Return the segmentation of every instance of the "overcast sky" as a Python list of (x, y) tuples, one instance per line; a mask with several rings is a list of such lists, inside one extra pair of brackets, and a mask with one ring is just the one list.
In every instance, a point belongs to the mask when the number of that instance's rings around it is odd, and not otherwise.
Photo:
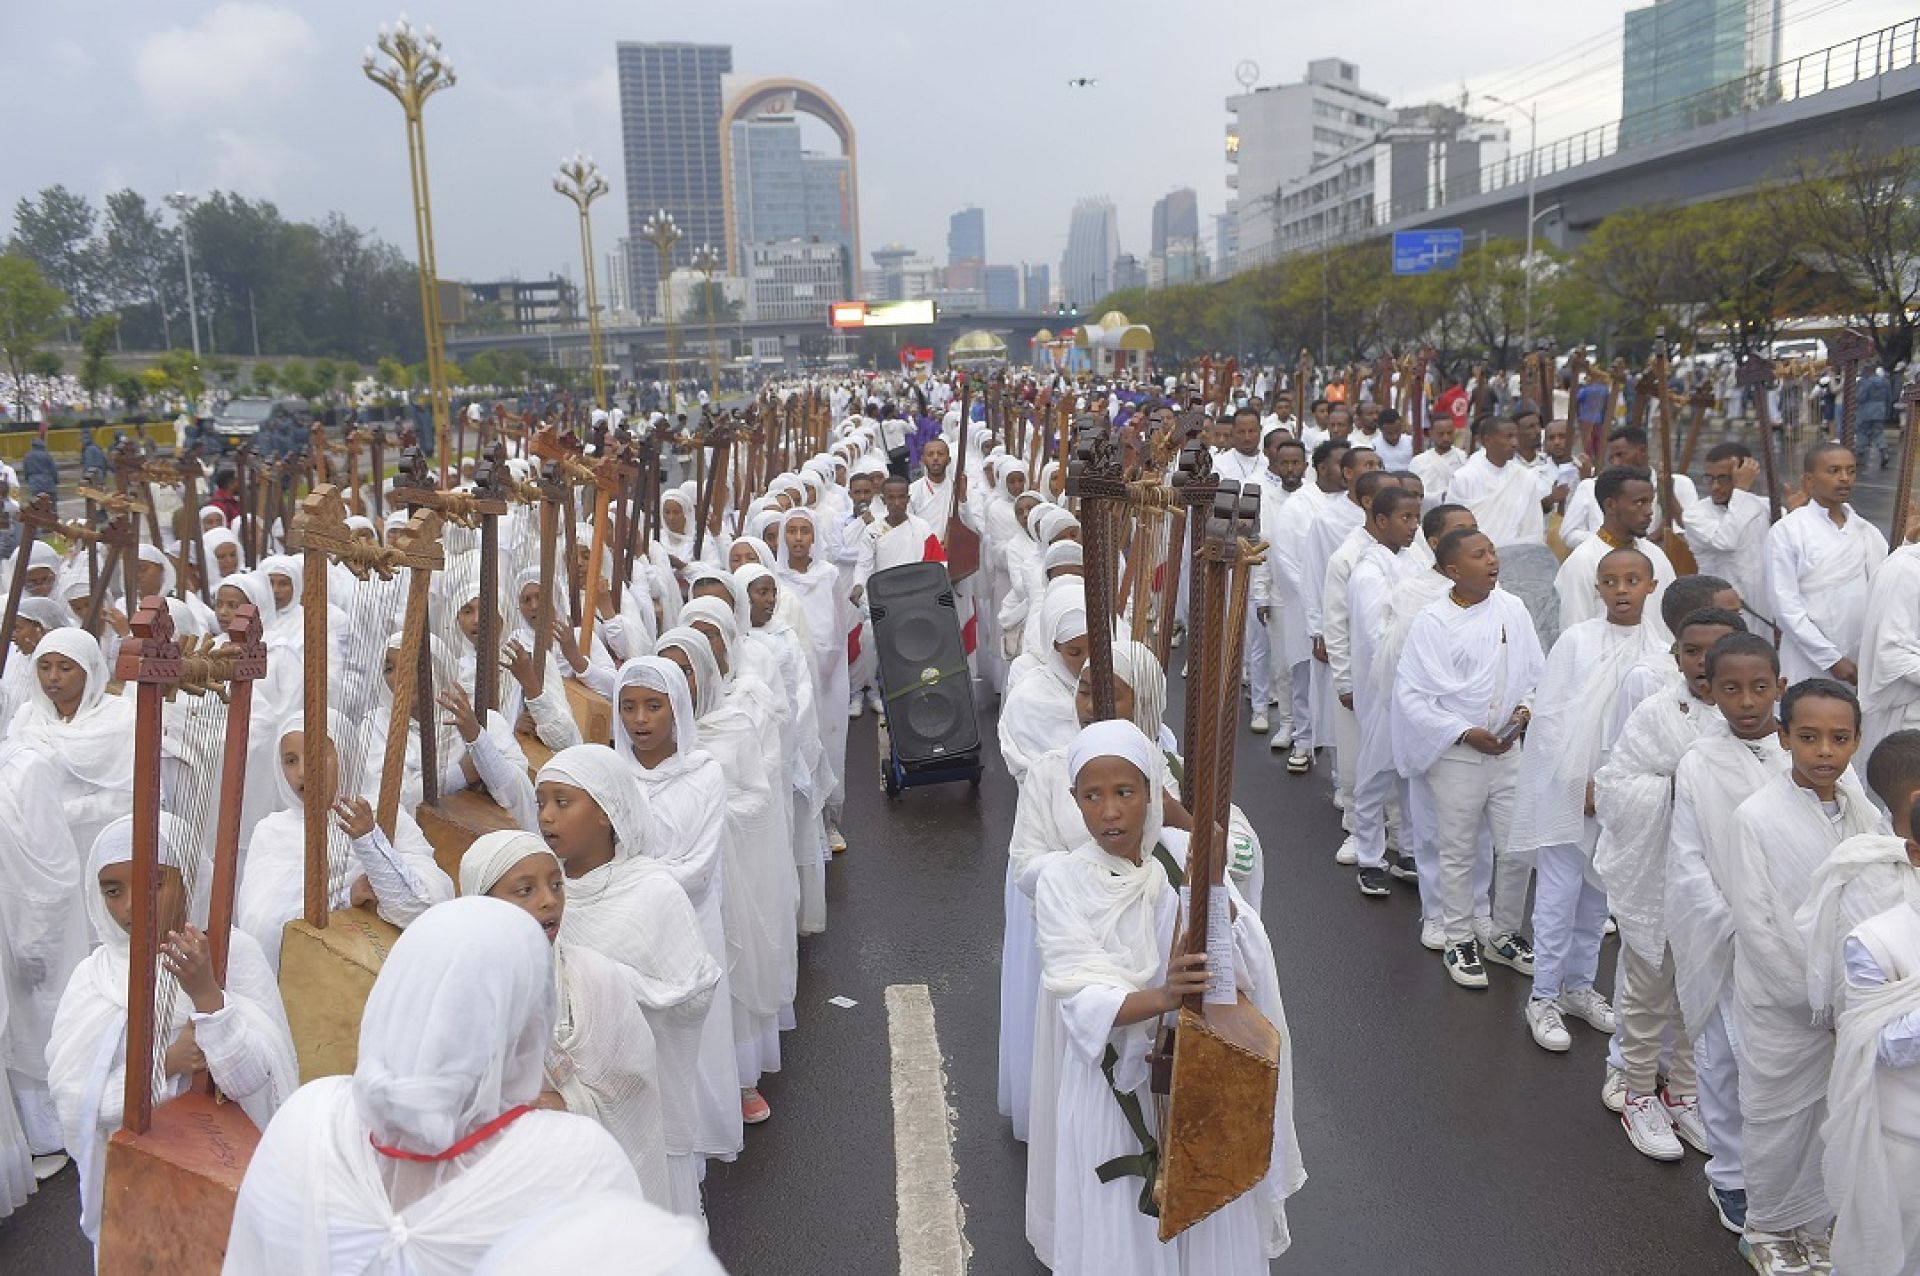
[[(1123, 0), (1101, 6), (984, 0), (942, 5), (752, 0), (669, 6), (605, 0), (435, 0), (409, 12), (437, 28), (460, 81), (428, 105), (427, 126), (439, 265), (444, 276), (473, 279), (580, 272), (573, 210), (548, 184), (557, 160), (579, 148), (602, 161), (615, 192), (595, 206), (597, 249), (625, 233), (614, 45), (618, 40), (730, 42), (737, 71), (797, 76), (825, 88), (851, 116), (859, 139), (863, 243), (870, 249), (897, 240), (944, 262), (947, 215), (970, 203), (985, 208), (989, 260), (1058, 262), (1075, 198), (1106, 194), (1118, 204), (1122, 248), (1145, 255), (1152, 200), (1175, 186), (1196, 188), (1206, 236), (1225, 201), (1224, 105), (1242, 61), (1256, 63), (1261, 84), (1299, 80), (1310, 57), (1339, 56), (1358, 63), (1362, 85), (1404, 104), (1487, 91), (1523, 102), (1538, 95), (1543, 143), (1618, 115), (1620, 0), (1461, 0), (1425, 5), (1379, 0), (1310, 5), (1259, 0), (1194, 0), (1170, 7)], [(360, 59), (378, 24), (398, 16), (393, 1), (7, 0), (0, 77), (8, 92), (0, 193), (7, 215), (18, 198), (57, 181), (93, 197), (129, 185), (149, 195), (220, 188), (274, 201), (288, 217), (315, 218), (336, 209), (413, 253), (402, 120), (396, 102), (362, 77)], [(1785, 0), (1787, 56), (1836, 43), (1912, 15), (1912, 0)], [(1523, 145), (1525, 116), (1507, 112)], [(1093, 88), (1069, 88), (1074, 77), (1097, 77)]]

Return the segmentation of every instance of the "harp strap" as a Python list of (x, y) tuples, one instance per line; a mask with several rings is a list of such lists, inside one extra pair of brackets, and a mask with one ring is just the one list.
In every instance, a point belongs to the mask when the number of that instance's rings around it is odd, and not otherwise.
[(509, 1126), (532, 1110), (530, 1105), (522, 1104), (514, 1107), (474, 1131), (450, 1147), (438, 1153), (427, 1154), (417, 1153), (381, 1144), (373, 1134), (369, 1133), (369, 1142), (378, 1153), (389, 1158), (418, 1163), (439, 1163), (449, 1161), (474, 1149)]
[(969, 670), (965, 665), (947, 670), (932, 669), (923, 670), (919, 677), (909, 684), (896, 691), (888, 693), (885, 698), (889, 702), (898, 700), (916, 692), (938, 686), (942, 681), (967, 674)]
[(1138, 1201), (1139, 1212), (1150, 1217), (1158, 1217), (1159, 1210), (1153, 1195), (1158, 1176), (1160, 1153), (1159, 1145), (1147, 1126), (1139, 1099), (1134, 1093), (1119, 1091), (1114, 1081), (1114, 1071), (1118, 1061), (1117, 1050), (1109, 1043), (1102, 1058), (1101, 1071), (1126, 1121), (1141, 1145), (1141, 1152), (1111, 1158), (1095, 1168), (1096, 1177), (1104, 1184), (1124, 1176), (1136, 1175), (1142, 1177), (1143, 1184)]

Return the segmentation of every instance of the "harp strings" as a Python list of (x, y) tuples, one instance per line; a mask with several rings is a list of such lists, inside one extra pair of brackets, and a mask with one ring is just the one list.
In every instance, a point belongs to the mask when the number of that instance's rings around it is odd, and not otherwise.
[[(174, 821), (169, 840), (181, 876), (188, 920), (203, 927), (207, 922), (217, 817), (217, 796), (228, 721), (228, 703), (220, 693), (179, 691), (163, 703), (160, 808)], [(154, 1035), (152, 1061), (155, 1093), (165, 1093), (164, 1053), (171, 1042), (170, 1028), (184, 992), (162, 965), (155, 986), (155, 1022), (162, 1029)]]
[[(407, 573), (397, 570), (391, 578), (372, 573), (364, 580), (356, 579), (350, 600), (347, 655), (333, 691), (328, 719), (337, 759), (333, 797), (364, 797), (371, 803), (376, 795), (367, 792), (368, 758), (376, 740), (385, 742), (385, 715), (379, 712), (385, 687), (386, 645), (396, 626)], [(351, 862), (350, 841), (336, 820), (327, 820), (329, 895), (336, 898), (344, 889)], [(343, 724), (338, 732), (331, 729), (335, 722)]]

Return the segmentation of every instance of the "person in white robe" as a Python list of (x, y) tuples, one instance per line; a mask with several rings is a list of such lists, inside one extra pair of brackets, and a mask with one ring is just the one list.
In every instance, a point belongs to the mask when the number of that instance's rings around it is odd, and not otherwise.
[[(1376, 543), (1363, 522), (1353, 527), (1327, 560), (1324, 572), (1320, 621), (1317, 631), (1320, 654), (1324, 655), (1325, 701), (1316, 701), (1316, 739), (1325, 734), (1333, 742), (1335, 775), (1335, 804), (1343, 813), (1342, 825), (1349, 833), (1335, 853), (1336, 864), (1357, 864), (1358, 845), (1354, 837), (1354, 775), (1359, 746), (1359, 726), (1353, 703), (1348, 584), (1353, 568), (1367, 549)], [(1355, 474), (1349, 494), (1365, 510), (1380, 491), (1397, 486), (1397, 479), (1377, 469)]]
[(1454, 501), (1449, 493), (1453, 477), (1469, 459), (1466, 452), (1455, 446), (1457, 430), (1450, 416), (1441, 416), (1430, 421), (1426, 428), (1426, 448), (1412, 457), (1407, 469), (1422, 481), (1424, 509), (1429, 511), (1441, 504)]
[[(1355, 493), (1360, 475), (1381, 469), (1377, 455), (1367, 449), (1355, 447), (1343, 452), (1339, 463), (1344, 497), (1331, 499), (1318, 509), (1309, 524), (1301, 564), (1303, 595), (1302, 618), (1312, 647), (1311, 700), (1315, 747), (1335, 749), (1337, 773), (1336, 702), (1324, 633), (1324, 619), (1330, 563), (1349, 537), (1363, 525), (1365, 493)], [(1345, 812), (1350, 806), (1350, 787), (1336, 773), (1336, 802)], [(1344, 577), (1339, 606), (1344, 610)]]
[(1774, 622), (1781, 631), (1781, 671), (1790, 683), (1817, 676), (1829, 676), (1855, 683), (1872, 576), (1889, 553), (1885, 536), (1849, 505), (1856, 467), (1850, 451), (1829, 440), (1809, 448), (1803, 480), (1810, 499), (1775, 523), (1767, 537), (1766, 574)]
[(1078, 679), (1086, 660), (1088, 622), (1083, 584), (1079, 578), (1065, 578), (1051, 586), (1037, 626), (1047, 634), (1048, 650), (1038, 669), (1010, 680), (1010, 688), (998, 717), (998, 735), (1002, 759), (1010, 776), (1019, 783), (1036, 757), (1065, 745), (1078, 728), (1074, 700)]
[(1746, 1243), (1754, 1249), (1793, 1247), (1810, 1262), (1825, 1260), (1832, 1211), (1824, 1191), (1821, 1132), (1833, 1047), (1830, 1023), (1816, 1017), (1809, 1000), (1806, 947), (1793, 918), (1807, 899), (1813, 873), (1840, 842), (1882, 828), (1881, 817), (1848, 768), (1857, 738), (1858, 707), (1848, 689), (1827, 679), (1797, 683), (1783, 698), (1780, 717), (1793, 764), (1744, 801), (1735, 814), (1733, 843), (1713, 874), (1726, 895), (1733, 927), (1733, 1029), (1739, 1055), (1743, 1161), (1747, 1193)]
[[(729, 953), (723, 903), (725, 885), (723, 848), (727, 784), (718, 761), (699, 746), (699, 732), (687, 679), (678, 666), (662, 657), (639, 657), (622, 666), (615, 704), (613, 748), (645, 795), (657, 833), (640, 851), (667, 871), (682, 888), (695, 912), (705, 949), (721, 973), (701, 1026), (690, 1106), (669, 1107), (669, 1157), (690, 1156), (730, 1160), (743, 1148), (743, 1125), (733, 1031), (732, 995), (727, 973)], [(682, 1118), (690, 1118), (690, 1129), (683, 1133)]]
[[(1346, 692), (1356, 724), (1356, 745), (1352, 757), (1354, 807), (1353, 832), (1361, 893), (1377, 898), (1389, 894), (1386, 835), (1389, 802), (1398, 807), (1398, 774), (1393, 763), (1388, 717), (1390, 702), (1376, 680), (1378, 647), (1387, 636), (1388, 604), (1396, 578), (1414, 567), (1408, 548), (1420, 532), (1421, 499), (1415, 493), (1388, 485), (1374, 494), (1365, 530), (1370, 541), (1355, 562), (1348, 579)], [(1392, 865), (1404, 878), (1418, 876), (1409, 858)]]
[(718, 761), (727, 782), (723, 838), (724, 910), (736, 1062), (745, 1120), (764, 1120), (765, 1101), (756, 1087), (762, 1074), (780, 1069), (780, 1025), (790, 1010), (797, 978), (797, 881), (785, 829), (786, 797), (773, 786), (785, 779), (769, 766), (762, 738), (749, 714), (729, 701), (708, 638), (695, 630), (681, 628), (662, 634), (655, 653), (678, 665), (688, 676), (702, 748)]
[[(814, 556), (816, 521), (812, 513), (796, 509), (779, 520), (778, 565), (774, 571), (783, 591), (791, 594), (805, 616), (812, 671), (815, 681), (815, 703), (825, 708), (846, 704), (849, 698), (848, 635), (857, 627), (857, 614), (832, 565)], [(846, 716), (829, 710), (820, 714), (821, 748), (836, 781), (824, 804), (830, 842), (837, 851), (845, 846), (838, 822), (843, 803), (847, 724)]]
[(704, 1228), (696, 1221), (672, 1215), (633, 1194), (609, 1190), (557, 1204), (520, 1224), (488, 1249), (473, 1276), (516, 1276), (536, 1270), (548, 1270), (581, 1276), (727, 1276), (707, 1245)]
[(1694, 555), (1699, 571), (1728, 580), (1750, 607), (1766, 606), (1765, 574), (1766, 542), (1771, 520), (1769, 500), (1751, 490), (1760, 475), (1760, 467), (1744, 444), (1728, 440), (1708, 450), (1705, 466), (1707, 493), (1683, 508), (1687, 542)]
[(380, 1276), (454, 1276), (472, 1271), (492, 1245), (522, 1221), (550, 1207), (605, 1190), (640, 1192), (631, 1161), (616, 1139), (591, 1118), (536, 1108), (555, 1028), (556, 994), (551, 948), (539, 925), (523, 911), (500, 900), (469, 896), (435, 907), (392, 947), (366, 1004), (354, 1074), (317, 1080), (304, 1086), (280, 1109), (251, 1158), (237, 1199), (223, 1272), (230, 1276), (351, 1271)]
[[(298, 1085), (298, 1066), (279, 991), (262, 952), (244, 932), (230, 933), (224, 987), (214, 978), (206, 936), (190, 923), (178, 827), (164, 811), (159, 822), (157, 890), (161, 940), (154, 995), (154, 1042), (165, 1053), (159, 1063), (140, 1059), (138, 1066), (155, 1068), (154, 1104), (182, 1095), (203, 1065), (221, 1090), (262, 1130)], [(97, 1243), (105, 1200), (103, 1192), (107, 1140), (123, 1121), (131, 952), (133, 819), (124, 815), (103, 828), (90, 847), (81, 888), (97, 947), (74, 969), (60, 1000), (46, 1049), (48, 1083), (69, 1152), (80, 1170), (82, 1232)]]
[[(1443, 958), (1451, 978), (1465, 988), (1487, 987), (1481, 945), (1531, 959), (1521, 931), (1530, 863), (1514, 850), (1514, 826), (1529, 701), (1546, 663), (1524, 604), (1498, 587), (1498, 555), (1490, 537), (1476, 529), (1458, 529), (1443, 536), (1436, 548), (1436, 565), (1452, 584), (1446, 595), (1422, 608), (1407, 631), (1394, 684), (1389, 726), (1397, 771), (1409, 778), (1412, 806), (1430, 812), (1441, 908)], [(1483, 824), (1490, 829), (1493, 861), (1491, 915), (1483, 924), (1475, 914)]]
[(1550, 490), (1542, 486), (1541, 476), (1517, 457), (1518, 426), (1508, 418), (1485, 418), (1479, 428), (1480, 448), (1454, 472), (1448, 484), (1448, 499), (1472, 510), (1478, 526), (1497, 546), (1521, 543), (1545, 543), (1545, 521), (1542, 503)]
[(5, 737), (33, 748), (55, 767), (59, 780), (54, 795), (66, 817), (75, 845), (90, 845), (106, 825), (130, 809), (133, 775), (133, 702), (106, 692), (110, 673), (99, 642), (79, 628), (58, 628), (45, 631), (31, 658), (35, 674), (28, 700), (14, 713)]
[(253, 938), (277, 973), (284, 924), (303, 915), (306, 865), (305, 785), (321, 782), (334, 792), (326, 890), (329, 910), (372, 904), (381, 919), (404, 929), (435, 904), (454, 897), (453, 883), (435, 861), (433, 850), (408, 809), (398, 809), (392, 839), (375, 823), (372, 809), (357, 783), (339, 781), (341, 760), (356, 757), (360, 732), (338, 709), (329, 709), (329, 735), (324, 753), (307, 744), (303, 711), (288, 713), (270, 734), (278, 763), (272, 773), (278, 808), (259, 821), (247, 846), (235, 904), (235, 925)]
[(1870, 756), (1880, 741), (1899, 731), (1920, 728), (1920, 605), (1920, 544), (1906, 544), (1889, 554), (1875, 572), (1863, 619), (1858, 662), (1859, 692), (1863, 711), (1862, 750)]
[(1277, 709), (1277, 722), (1265, 724), (1271, 727), (1270, 748), (1279, 752), (1292, 748), (1295, 700), (1286, 631), (1289, 614), (1276, 560), (1279, 527), (1284, 511), (1295, 502), (1317, 503), (1321, 495), (1318, 484), (1304, 481), (1309, 462), (1304, 446), (1282, 429), (1269, 430), (1263, 446), (1267, 464), (1259, 477), (1261, 537), (1269, 547), (1266, 559), (1252, 573), (1246, 641), (1246, 676), (1255, 729), (1262, 729), (1270, 710)]
[(1844, 940), (1846, 1008), (1837, 1023), (1828, 1099), (1824, 1169), (1827, 1192), (1836, 1215), (1831, 1244), (1832, 1270), (1863, 1276), (1909, 1276), (1920, 1263), (1920, 1204), (1912, 1187), (1920, 1176), (1920, 913), (1907, 901), (1861, 922)]
[(543, 1101), (556, 1096), (568, 1111), (592, 1117), (615, 1136), (633, 1164), (643, 1195), (654, 1204), (686, 1214), (699, 1214), (697, 1182), (691, 1200), (674, 1200), (670, 1186), (662, 1100), (673, 1064), (691, 1060), (670, 1060), (656, 1050), (656, 1039), (646, 1014), (649, 1007), (702, 1019), (720, 971), (710, 960), (697, 972), (703, 985), (689, 991), (562, 938), (567, 897), (563, 865), (541, 837), (528, 832), (507, 830), (477, 838), (461, 862), (461, 894), (492, 896), (524, 909), (538, 922), (552, 945), (556, 999), (555, 1037), (546, 1060)]
[(1630, 546), (1640, 551), (1653, 566), (1654, 592), (1643, 621), (1662, 642), (1671, 643), (1673, 638), (1660, 614), (1660, 601), (1676, 574), (1660, 545), (1645, 539), (1655, 503), (1655, 488), (1644, 472), (1620, 467), (1603, 472), (1595, 481), (1603, 520), (1596, 531), (1576, 546), (1560, 566), (1555, 582), (1562, 634), (1581, 622), (1598, 618), (1604, 613), (1600, 596), (1592, 587), (1599, 561), (1614, 550)]
[(1312, 484), (1306, 484), (1287, 504), (1268, 534), (1263, 509), (1263, 536), (1268, 542), (1272, 592), (1268, 598), (1277, 604), (1286, 620), (1281, 633), (1281, 659), (1287, 667), (1292, 700), (1290, 713), (1292, 741), (1287, 762), (1288, 774), (1301, 774), (1310, 769), (1317, 740), (1313, 733), (1313, 640), (1306, 621), (1309, 569), (1306, 537), (1324, 505), (1345, 499), (1345, 487), (1339, 463), (1346, 449), (1344, 444), (1323, 443), (1311, 453)]
[[(1050, 856), (1035, 885), (1035, 915), (1043, 981), (1064, 1026), (1053, 1173), (1057, 1219), (1052, 1266), (1060, 1276), (1227, 1276), (1264, 1271), (1290, 1244), (1283, 1203), (1305, 1180), (1292, 1132), (1290, 1034), (1283, 1028), (1272, 1164), (1261, 1184), (1165, 1245), (1157, 1239), (1155, 1220), (1138, 1210), (1142, 1187), (1125, 1174), (1102, 1183), (1096, 1167), (1141, 1150), (1118, 1099), (1125, 1094), (1151, 1105), (1146, 1054), (1151, 1020), (1208, 984), (1202, 956), (1167, 959), (1180, 902), (1152, 848), (1165, 837), (1159, 823), (1162, 754), (1132, 723), (1113, 721), (1086, 728), (1069, 751), (1069, 773), (1089, 836), (1072, 853)], [(1235, 900), (1232, 981), (1278, 1028), (1285, 1021), (1269, 946), (1255, 910)]]

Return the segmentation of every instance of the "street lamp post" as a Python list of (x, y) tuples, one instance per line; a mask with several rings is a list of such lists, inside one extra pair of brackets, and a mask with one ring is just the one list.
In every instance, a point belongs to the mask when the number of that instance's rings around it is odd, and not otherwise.
[(592, 159), (576, 152), (574, 156), (562, 162), (553, 180), (554, 189), (574, 202), (579, 214), (585, 281), (585, 304), (587, 309), (593, 401), (595, 406), (605, 408), (606, 404), (595, 263), (593, 252), (589, 208), (594, 199), (608, 192), (611, 187)]
[(456, 82), (453, 68), (431, 28), (417, 29), (403, 16), (394, 30), (380, 25), (376, 46), (384, 61), (369, 47), (362, 62), (365, 76), (391, 93), (402, 107), (406, 123), (418, 256), (418, 271), (436, 449), (440, 459), (440, 476), (443, 487), (447, 478), (451, 418), (432, 231), (426, 153), (422, 112), (427, 98)]
[(720, 395), (719, 366), (716, 331), (715, 275), (724, 262), (724, 256), (720, 250), (709, 244), (704, 244), (693, 253), (691, 265), (705, 276), (705, 294), (708, 344), (710, 395), (717, 406)]
[(183, 192), (175, 192), (169, 201), (174, 205), (179, 220), (184, 272), (189, 308), (191, 343), (197, 365), (201, 355), (200, 338), (197, 315), (197, 309), (190, 254), (188, 216), (192, 203), (191, 198)]
[(1537, 161), (1537, 101), (1524, 107), (1491, 94), (1481, 94), (1486, 100), (1513, 110), (1525, 110), (1529, 120), (1529, 135), (1526, 178), (1527, 222), (1523, 268), (1524, 289), (1523, 350), (1530, 350), (1532, 346), (1532, 309), (1534, 240), (1537, 215), (1535, 210)]
[(660, 275), (666, 286), (663, 309), (667, 344), (667, 416), (672, 418), (675, 406), (675, 382), (677, 374), (677, 333), (671, 283), (671, 256), (673, 248), (682, 237), (682, 232), (669, 212), (660, 208), (641, 227), (641, 236), (652, 244), (658, 253)]

